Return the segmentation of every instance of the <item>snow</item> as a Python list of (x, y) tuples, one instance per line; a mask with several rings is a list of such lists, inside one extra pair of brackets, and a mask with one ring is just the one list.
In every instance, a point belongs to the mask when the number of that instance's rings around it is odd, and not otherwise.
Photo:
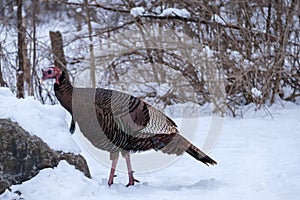
[(144, 7), (135, 7), (131, 9), (130, 13), (133, 17), (142, 16), (145, 12), (145, 11)]
[[(70, 117), (60, 105), (42, 105), (33, 98), (17, 99), (7, 88), (0, 88), (0, 118), (10, 118), (18, 123), (32, 134), (39, 136), (53, 148), (59, 150), (81, 153), (87, 160), (92, 174), (92, 179), (88, 179), (79, 171), (64, 161), (61, 161), (55, 169), (44, 169), (35, 177), (19, 185), (12, 186), (11, 191), (7, 190), (0, 196), (0, 200), (23, 199), (37, 200), (50, 199), (62, 200), (69, 199), (77, 200), (86, 199), (159, 199), (207, 199), (211, 200), (218, 199), (242, 199), (246, 200), (261, 199), (271, 200), (282, 199), (298, 199), (300, 192), (300, 153), (299, 149), (300, 139), (300, 106), (287, 102), (281, 102), (269, 108), (269, 113), (262, 110), (255, 112), (251, 110), (244, 114), (244, 118), (232, 118), (228, 117), (216, 123), (211, 116), (188, 119), (179, 118), (175, 119), (181, 130), (193, 129), (196, 134), (188, 137), (196, 146), (204, 148), (206, 135), (215, 125), (220, 125), (223, 131), (221, 136), (209, 153), (219, 164), (210, 168), (201, 164), (186, 154), (177, 158), (167, 165), (162, 166), (158, 169), (141, 172), (133, 162), (135, 177), (141, 182), (132, 187), (126, 188), (127, 181), (127, 174), (121, 170), (117, 170), (117, 176), (111, 188), (106, 185), (109, 172), (109, 167), (93, 158), (89, 153), (82, 141), (78, 127), (74, 135), (70, 135), (68, 128)], [(150, 154), (160, 154), (157, 152), (133, 154), (139, 157), (141, 163), (147, 163), (146, 156)], [(154, 157), (153, 163), (161, 164)], [(120, 159), (119, 164), (125, 163), (124, 159)], [(21, 196), (14, 192), (17, 191), (21, 192)]]
[(67, 0), (68, 3), (77, 3), (81, 4), (83, 2), (80, 0)]
[(215, 14), (213, 16), (212, 14), (211, 20), (220, 24), (225, 25), (226, 25), (226, 23), (223, 18), (222, 19), (219, 15)]
[(165, 9), (164, 9), (162, 13), (161, 12), (160, 16), (177, 16), (181, 17), (188, 18), (191, 16), (190, 12), (185, 9), (169, 8)]
[(252, 96), (255, 98), (261, 98), (262, 96), (262, 92), (256, 88), (255, 87), (251, 89)]
[(58, 105), (50, 106), (52, 105), (42, 105), (39, 101), (35, 100), (31, 97), (23, 99), (18, 99), (10, 92), (8, 88), (0, 88), (0, 118), (9, 118), (14, 121), (18, 122), (26, 131), (41, 138), (52, 148), (56, 150), (67, 152), (80, 152), (80, 150), (76, 144), (71, 138), (70, 134), (66, 134), (66, 130), (67, 124), (65, 120), (66, 116), (66, 113), (62, 107)]
[[(166, 83), (149, 82), (149, 83), (141, 85), (140, 87), (140, 91), (143, 91), (143, 93), (152, 93), (152, 92), (157, 94), (157, 95), (161, 97), (165, 95), (171, 90), (170, 86)], [(136, 96), (142, 96), (142, 94), (137, 92), (133, 94)]]
[[(166, 16), (177, 16), (185, 18), (189, 18), (191, 15), (189, 11), (185, 9), (171, 8), (167, 8), (163, 10), (159, 16), (165, 17)], [(144, 7), (135, 7), (130, 10), (130, 13), (133, 17), (142, 16), (145, 14), (145, 10)]]
[(76, 12), (79, 13), (83, 11), (83, 9), (79, 7), (80, 8), (76, 8)]
[(158, 97), (159, 96), (163, 96), (167, 94), (171, 89), (169, 85), (167, 83), (163, 83), (161, 84), (156, 88), (157, 92)]

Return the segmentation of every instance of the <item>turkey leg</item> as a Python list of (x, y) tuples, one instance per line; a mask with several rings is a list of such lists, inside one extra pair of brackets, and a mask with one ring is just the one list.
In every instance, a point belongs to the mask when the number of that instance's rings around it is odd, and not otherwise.
[(110, 186), (113, 184), (113, 180), (115, 176), (115, 170), (117, 165), (118, 159), (118, 157), (116, 157), (113, 161), (112, 159), (112, 164), (109, 178), (108, 183), (109, 187)]
[(129, 179), (129, 182), (126, 186), (126, 187), (134, 185), (135, 182), (139, 182), (138, 183), (140, 182), (134, 178), (133, 175), (132, 167), (131, 166), (130, 155), (129, 152), (126, 156), (125, 154), (125, 158), (127, 166)]

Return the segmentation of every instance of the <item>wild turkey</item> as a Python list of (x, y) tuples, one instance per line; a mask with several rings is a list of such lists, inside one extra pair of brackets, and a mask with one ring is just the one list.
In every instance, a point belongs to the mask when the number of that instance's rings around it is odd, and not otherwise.
[[(133, 178), (133, 173), (130, 162), (130, 152), (143, 151), (152, 149), (162, 151), (163, 153), (180, 155), (186, 152), (196, 159), (207, 165), (215, 165), (217, 163), (203, 152), (179, 134), (177, 126), (171, 119), (161, 112), (138, 98), (118, 91), (100, 88), (93, 89), (91, 88), (74, 88), (66, 77), (66, 74), (57, 67), (50, 67), (42, 71), (43, 75), (42, 80), (55, 78), (54, 88), (55, 94), (61, 104), (72, 116), (72, 122), (76, 121), (84, 136), (97, 148), (110, 152), (110, 158), (112, 161), (112, 166), (108, 182), (109, 186), (113, 184), (113, 180), (120, 151), (125, 158), (127, 164), (129, 179), (127, 186), (134, 185), (137, 180)], [(71, 131), (75, 129), (72, 126)]]

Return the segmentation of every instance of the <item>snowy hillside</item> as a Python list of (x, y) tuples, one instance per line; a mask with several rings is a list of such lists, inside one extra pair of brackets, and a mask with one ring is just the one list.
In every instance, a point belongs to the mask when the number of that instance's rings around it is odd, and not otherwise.
[[(0, 88), (0, 118), (10, 118), (20, 124), (23, 128), (31, 133), (40, 137), (54, 149), (69, 152), (81, 153), (87, 159), (92, 175), (92, 179), (87, 178), (72, 166), (63, 161), (56, 168), (43, 170), (34, 178), (20, 185), (11, 186), (11, 191), (7, 191), (0, 196), (0, 200), (9, 200), (22, 198), (26, 200), (38, 200), (49, 199), (64, 200), (69, 199), (76, 200), (87, 199), (91, 200), (106, 199), (195, 199), (208, 200), (233, 199), (271, 199), (298, 199), (300, 194), (300, 153), (299, 149), (300, 139), (300, 106), (290, 103), (283, 102), (270, 108), (270, 114), (261, 109), (258, 113), (248, 111), (243, 119), (226, 118), (224, 122), (222, 136), (209, 154), (213, 158), (219, 163), (213, 167), (208, 167), (196, 161), (186, 153), (173, 163), (154, 171), (142, 172), (133, 167), (136, 171), (135, 177), (142, 182), (126, 189), (127, 179), (127, 174), (118, 170), (114, 185), (107, 187), (107, 180), (110, 167), (99, 162), (90, 155), (84, 147), (78, 129), (74, 135), (70, 135), (68, 129), (69, 117), (61, 106), (57, 105), (53, 106), (43, 105), (32, 98), (18, 99), (6, 88)], [(211, 124), (211, 117), (200, 117), (195, 124), (189, 124), (197, 128), (197, 135), (192, 139), (194, 144), (199, 147), (203, 147), (203, 138), (207, 133)], [(180, 126), (184, 126), (183, 119), (174, 119)], [(142, 162), (147, 162), (142, 160), (147, 153), (138, 155)], [(124, 159), (120, 159), (119, 164), (124, 163)], [(15, 191), (22, 192), (20, 197)]]

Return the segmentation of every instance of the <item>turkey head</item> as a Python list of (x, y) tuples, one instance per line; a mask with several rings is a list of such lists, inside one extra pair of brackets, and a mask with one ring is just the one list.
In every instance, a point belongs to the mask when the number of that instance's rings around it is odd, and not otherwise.
[(59, 84), (59, 79), (62, 73), (62, 72), (59, 68), (55, 67), (49, 67), (45, 69), (42, 69), (42, 72), (43, 76), (41, 80), (41, 82), (42, 82), (48, 79), (52, 79), (55, 78), (55, 83)]

